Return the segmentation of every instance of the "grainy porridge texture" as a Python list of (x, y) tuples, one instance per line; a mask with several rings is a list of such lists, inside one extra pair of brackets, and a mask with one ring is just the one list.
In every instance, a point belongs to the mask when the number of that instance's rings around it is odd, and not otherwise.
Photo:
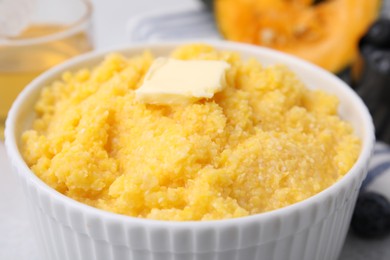
[(134, 90), (141, 85), (144, 76), (155, 57), (148, 52), (129, 58), (113, 53), (94, 68), (64, 73), (61, 79), (44, 88), (35, 108), (37, 116), (32, 128), (23, 134), (23, 154), (28, 164), (38, 177), (58, 191), (80, 202), (109, 211), (142, 218), (166, 220), (208, 220), (240, 217), (277, 209), (303, 200), (325, 189), (346, 174), (356, 160), (360, 150), (360, 141), (353, 133), (352, 127), (337, 116), (338, 101), (336, 97), (323, 92), (310, 90), (287, 68), (282, 65), (264, 67), (255, 59), (243, 61), (237, 53), (219, 51), (208, 45), (185, 45), (175, 50), (171, 56), (178, 59), (193, 59), (224, 60), (231, 64), (227, 77), (227, 87), (212, 98), (185, 105), (160, 106), (143, 104), (134, 100)]

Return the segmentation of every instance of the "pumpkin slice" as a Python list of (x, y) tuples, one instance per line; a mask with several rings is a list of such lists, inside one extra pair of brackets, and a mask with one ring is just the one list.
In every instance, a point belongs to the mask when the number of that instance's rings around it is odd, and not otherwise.
[(214, 10), (218, 26), (224, 37), (230, 40), (254, 44), (272, 48), (295, 55), (312, 62), (332, 72), (338, 72), (347, 66), (355, 59), (357, 52), (357, 42), (378, 15), (381, 0), (324, 0), (320, 1), (310, 0), (214, 0)]

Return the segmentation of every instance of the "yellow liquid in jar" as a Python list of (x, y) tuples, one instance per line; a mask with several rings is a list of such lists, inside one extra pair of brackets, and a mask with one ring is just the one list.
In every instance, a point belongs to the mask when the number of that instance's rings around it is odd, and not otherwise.
[[(14, 100), (27, 84), (44, 71), (68, 59), (77, 55), (91, 50), (92, 48), (87, 32), (81, 31), (62, 38), (57, 40), (49, 41), (42, 43), (27, 45), (8, 45), (2, 46), (0, 43), (0, 140), (4, 138), (4, 125), (7, 114)], [(21, 35), (13, 39), (17, 40), (30, 39), (36, 37), (46, 36), (63, 31), (65, 27), (59, 25), (37, 24), (30, 27)]]

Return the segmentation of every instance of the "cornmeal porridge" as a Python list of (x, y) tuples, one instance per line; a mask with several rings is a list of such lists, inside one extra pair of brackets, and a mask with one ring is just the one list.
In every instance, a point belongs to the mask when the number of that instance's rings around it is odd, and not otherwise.
[(279, 65), (264, 67), (256, 59), (242, 60), (237, 53), (219, 51), (208, 45), (183, 45), (170, 55), (177, 60), (222, 60), (230, 65), (226, 72), (225, 86), (211, 98), (204, 98), (181, 104), (147, 104), (136, 99), (135, 92), (143, 83), (144, 77), (156, 57), (148, 52), (130, 58), (117, 54), (112, 54), (94, 68), (64, 73), (61, 79), (44, 88), (35, 108), (37, 116), (31, 129), (23, 132), (23, 156), (36, 175), (54, 189), (80, 202), (105, 210), (135, 217), (165, 220), (211, 220), (241, 217), (273, 210), (301, 201), (320, 192), (334, 183), (346, 174), (355, 162), (360, 152), (360, 140), (354, 135), (352, 126), (338, 117), (338, 97), (316, 90), (310, 90), (285, 66)]

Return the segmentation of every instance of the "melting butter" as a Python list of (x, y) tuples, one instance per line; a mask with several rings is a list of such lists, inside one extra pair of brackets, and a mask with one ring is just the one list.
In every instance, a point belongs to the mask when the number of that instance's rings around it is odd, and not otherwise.
[(159, 58), (154, 61), (146, 75), (142, 86), (135, 90), (136, 100), (150, 104), (183, 104), (193, 102), (203, 98), (212, 98), (214, 94), (222, 90), (226, 84), (226, 71), (230, 68), (230, 64), (224, 61), (208, 60), (179, 60), (168, 58)]

